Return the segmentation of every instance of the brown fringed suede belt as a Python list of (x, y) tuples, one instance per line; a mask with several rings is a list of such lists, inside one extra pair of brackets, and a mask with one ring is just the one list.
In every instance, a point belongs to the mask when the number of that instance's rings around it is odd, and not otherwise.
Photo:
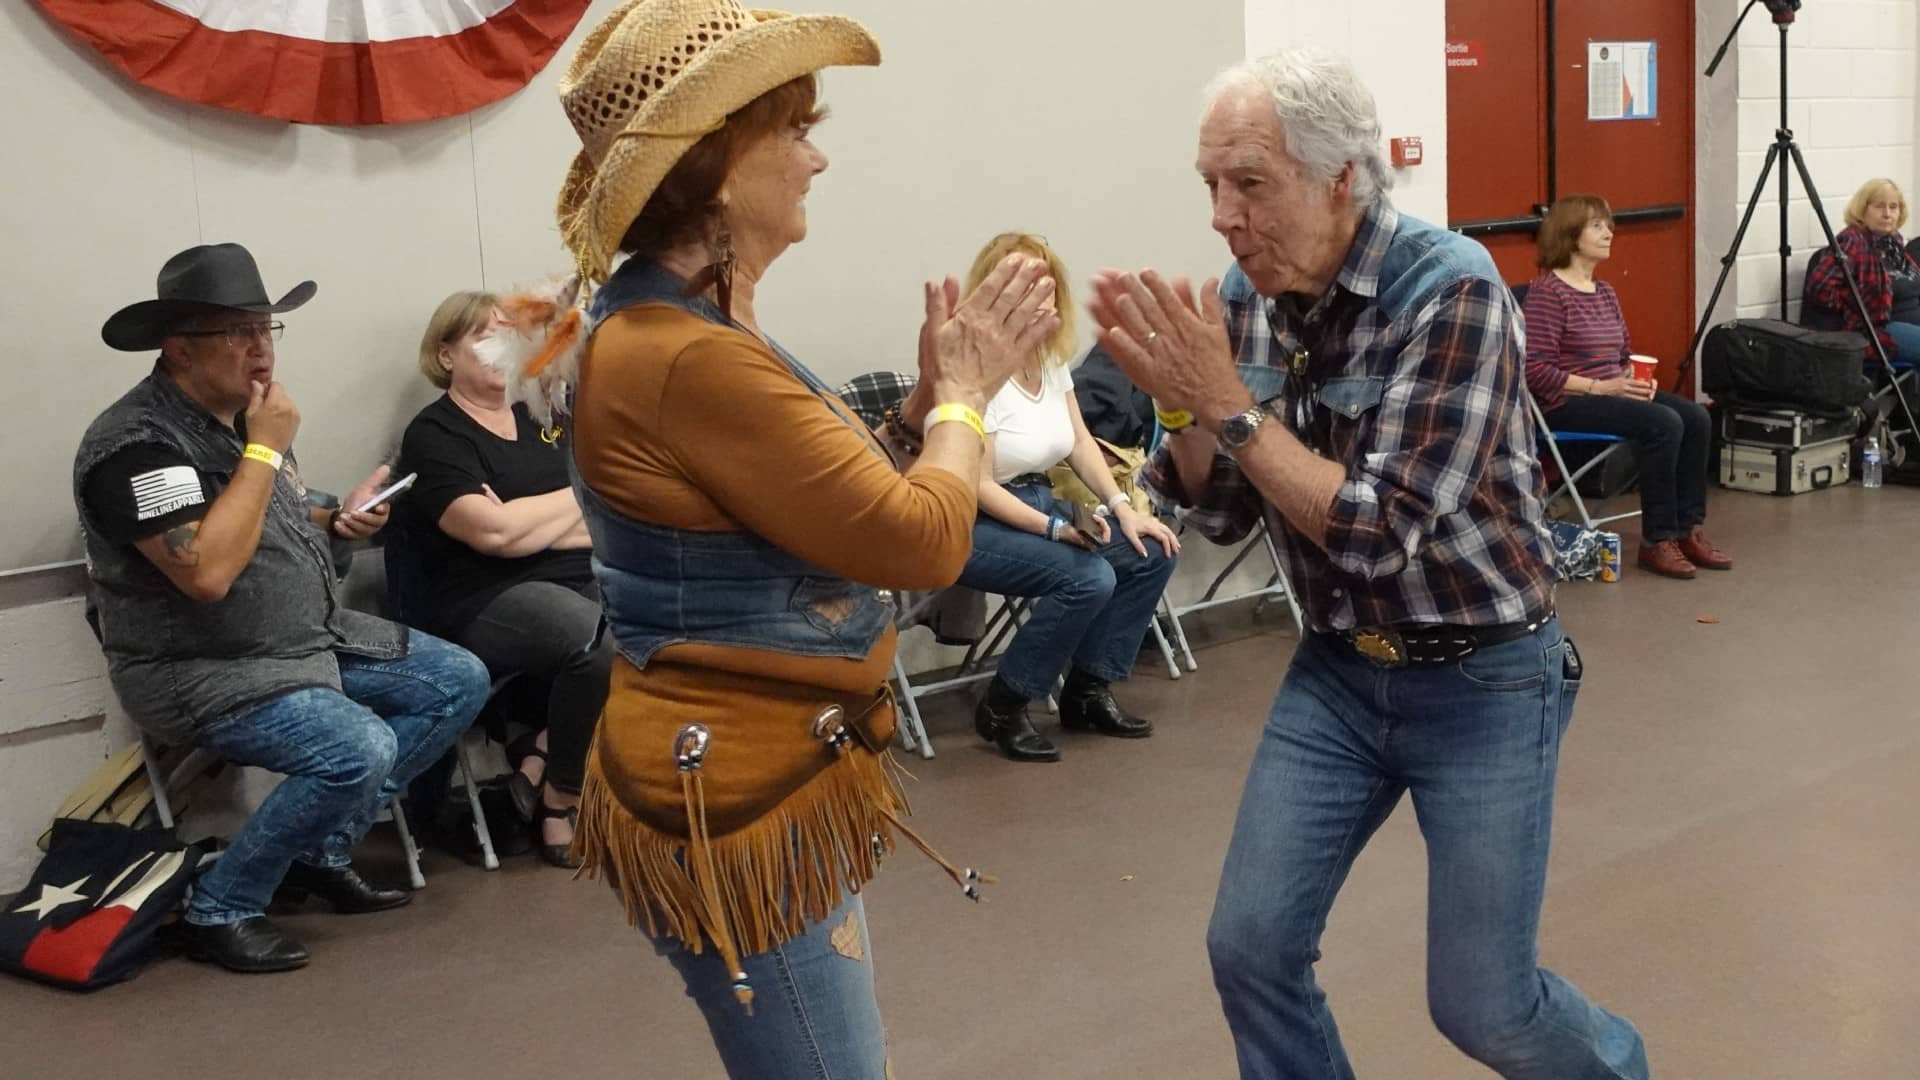
[[(898, 833), (945, 869), (968, 899), (980, 901), (979, 886), (995, 879), (946, 860), (902, 821), (910, 811), (900, 780), (905, 774), (887, 749), (894, 719), (891, 689), (834, 702), (832, 692), (719, 672), (700, 679), (706, 692), (689, 694), (679, 723), (666, 722), (657, 702), (644, 716), (631, 715), (619, 695), (623, 670), (616, 665), (615, 687), (589, 759), (574, 850), (589, 877), (604, 872), (622, 898), (630, 924), (679, 939), (697, 953), (710, 940), (729, 970), (736, 998), (750, 1010), (753, 994), (741, 961), (801, 934), (841, 902), (843, 888), (858, 892), (893, 848)], [(751, 708), (742, 709), (736, 692), (751, 686)]]

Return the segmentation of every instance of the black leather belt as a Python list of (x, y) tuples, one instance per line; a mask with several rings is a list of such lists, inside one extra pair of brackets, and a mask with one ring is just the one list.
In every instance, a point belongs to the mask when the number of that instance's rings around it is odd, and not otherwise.
[(1477, 651), (1534, 634), (1555, 617), (1555, 611), (1549, 611), (1526, 622), (1491, 626), (1419, 625), (1368, 627), (1327, 636), (1377, 666), (1390, 669), (1455, 663)]
[(1005, 486), (1009, 488), (1042, 485), (1051, 487), (1051, 480), (1046, 474), (1036, 473), (1026, 473), (1017, 475), (1006, 482)]

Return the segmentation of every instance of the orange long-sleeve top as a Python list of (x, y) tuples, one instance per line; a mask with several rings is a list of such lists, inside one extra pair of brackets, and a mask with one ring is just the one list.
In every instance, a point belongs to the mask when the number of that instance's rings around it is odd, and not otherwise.
[[(617, 511), (641, 522), (694, 531), (748, 531), (833, 574), (884, 589), (926, 589), (952, 584), (969, 556), (976, 509), (974, 491), (956, 475), (936, 468), (900, 475), (865, 426), (836, 397), (824, 401), (760, 340), (665, 304), (641, 304), (612, 315), (599, 326), (587, 349), (574, 401), (574, 450), (582, 479)], [(645, 673), (617, 664), (614, 690), (678, 698), (707, 668), (857, 692), (879, 688), (888, 675), (896, 637), (890, 627), (864, 659), (819, 658), (708, 644), (671, 645), (656, 654)]]

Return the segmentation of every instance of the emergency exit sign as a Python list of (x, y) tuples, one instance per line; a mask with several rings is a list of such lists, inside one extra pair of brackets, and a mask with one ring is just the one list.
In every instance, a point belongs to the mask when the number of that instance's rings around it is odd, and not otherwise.
[(1467, 40), (1446, 42), (1446, 68), (1476, 68), (1481, 66), (1482, 44), (1479, 40)]

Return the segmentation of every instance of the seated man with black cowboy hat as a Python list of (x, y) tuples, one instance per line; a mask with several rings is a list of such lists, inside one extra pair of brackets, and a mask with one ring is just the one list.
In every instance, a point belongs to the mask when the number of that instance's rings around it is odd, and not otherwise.
[(286, 970), (306, 964), (306, 948), (263, 916), (278, 887), (284, 900), (316, 895), (341, 912), (370, 912), (405, 904), (410, 893), (371, 886), (349, 864), (349, 854), (385, 800), (442, 755), (471, 722), (489, 692), (486, 668), (466, 650), (339, 604), (328, 539), (369, 537), (387, 521), (387, 507), (356, 512), (386, 479), (383, 465), (332, 511), (310, 508), (291, 449), (300, 415), (275, 375), (275, 343), (285, 328), (270, 317), (306, 304), (316, 290), (310, 280), (271, 302), (250, 253), (236, 243), (195, 247), (168, 260), (158, 277), (158, 298), (124, 307), (102, 326), (105, 344), (123, 351), (160, 350), (154, 370), (89, 426), (77, 454), (73, 479), (90, 563), (90, 604), (119, 700), (143, 731), (170, 745), (194, 745), (286, 776), (197, 883), (186, 917), (194, 955), (245, 973)]

